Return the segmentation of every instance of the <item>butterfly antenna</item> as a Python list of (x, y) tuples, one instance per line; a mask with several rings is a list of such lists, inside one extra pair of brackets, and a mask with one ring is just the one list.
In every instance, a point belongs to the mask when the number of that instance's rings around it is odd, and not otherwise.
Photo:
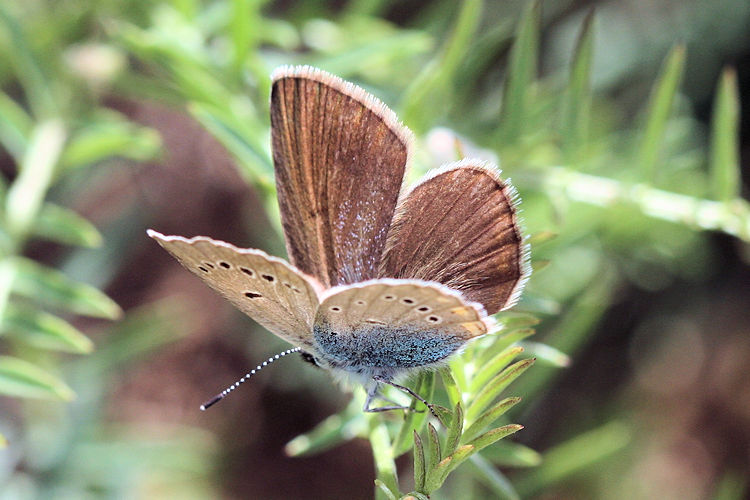
[(203, 403), (199, 408), (204, 411), (223, 399), (231, 392), (237, 388), (241, 384), (261, 370), (275, 361), (287, 355), (301, 351), (301, 348), (296, 347), (279, 353), (271, 357), (246, 374), (230, 386), (209, 400)]

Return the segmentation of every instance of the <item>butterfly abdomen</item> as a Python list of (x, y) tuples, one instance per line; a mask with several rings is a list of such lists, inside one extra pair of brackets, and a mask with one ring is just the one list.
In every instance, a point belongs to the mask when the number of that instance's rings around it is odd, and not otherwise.
[(433, 330), (414, 330), (406, 328), (395, 328), (391, 326), (375, 325), (352, 331), (335, 331), (329, 325), (319, 324), (314, 327), (314, 338), (323, 361), (334, 367), (355, 372), (361, 368), (406, 369), (439, 363), (457, 351), (465, 343), (467, 339)]

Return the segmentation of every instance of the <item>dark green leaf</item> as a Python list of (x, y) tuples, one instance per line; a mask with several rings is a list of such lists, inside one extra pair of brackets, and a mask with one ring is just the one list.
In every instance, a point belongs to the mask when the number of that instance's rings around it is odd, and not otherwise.
[(449, 455), (455, 451), (460, 441), (463, 428), (464, 420), (463, 409), (461, 403), (457, 402), (455, 407), (446, 438), (444, 454)]
[(415, 431), (413, 431), (414, 445), (413, 450), (414, 472), (414, 481), (416, 490), (422, 490), (424, 487), (426, 470), (425, 469), (426, 465), (423, 445), (419, 434)]
[(439, 371), (440, 375), (449, 398), (450, 403), (455, 406), (456, 404), (460, 403), (461, 399), (460, 390), (457, 383), (453, 376), (450, 368), (446, 366), (447, 367), (442, 367)]

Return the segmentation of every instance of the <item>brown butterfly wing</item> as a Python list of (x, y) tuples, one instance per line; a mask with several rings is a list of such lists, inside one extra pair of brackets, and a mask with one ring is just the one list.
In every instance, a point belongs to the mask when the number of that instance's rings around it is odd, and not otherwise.
[(312, 341), (312, 328), (318, 304), (318, 291), (322, 291), (321, 287), (311, 278), (305, 276), (281, 259), (269, 256), (260, 250), (250, 249), (241, 249), (227, 243), (200, 236), (190, 239), (177, 236), (165, 236), (149, 229), (148, 234), (157, 241), (185, 267), (226, 298), (238, 308), (273, 333), (295, 345), (314, 352)]
[(363, 281), (375, 277), (399, 195), (408, 155), (410, 134), (398, 121), (394, 114), (379, 101), (361, 89), (334, 76), (310, 67), (285, 67), (275, 71), (271, 99), (272, 145), (280, 210), (290, 261), (302, 271), (315, 277), (326, 287)]
[(389, 235), (380, 273), (383, 277), (420, 279), (436, 281), (461, 292), (469, 300), (483, 304), (489, 314), (511, 307), (517, 300), (530, 271), (527, 256), (528, 252), (518, 223), (515, 202), (515, 192), (510, 184), (500, 179), (498, 170), (475, 160), (465, 160), (456, 164), (445, 167), (416, 185), (400, 203)]

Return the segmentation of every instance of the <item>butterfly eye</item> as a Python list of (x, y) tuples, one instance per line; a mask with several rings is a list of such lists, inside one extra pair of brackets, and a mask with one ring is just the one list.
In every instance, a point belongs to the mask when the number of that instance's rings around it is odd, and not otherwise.
[(253, 270), (245, 267), (240, 267), (240, 271), (244, 273), (250, 277), (254, 277), (254, 273)]
[(431, 310), (431, 308), (427, 306), (422, 306), (418, 308), (417, 307), (417, 311), (424, 313), (430, 312)]
[(415, 300), (407, 297), (408, 298), (405, 298), (401, 299), (401, 303), (405, 304), (410, 305), (415, 303)]
[(434, 324), (438, 324), (443, 320), (439, 317), (434, 315), (427, 317), (427, 321)]
[(262, 297), (262, 295), (258, 293), (247, 291), (249, 292), (245, 292), (244, 294), (246, 297), (251, 299), (260, 298)]
[(341, 311), (341, 307), (337, 306), (332, 306), (328, 309), (333, 312), (339, 312)]
[(231, 268), (231, 265), (229, 263), (222, 261), (223, 262), (219, 262), (219, 264), (222, 268), (229, 269)]

